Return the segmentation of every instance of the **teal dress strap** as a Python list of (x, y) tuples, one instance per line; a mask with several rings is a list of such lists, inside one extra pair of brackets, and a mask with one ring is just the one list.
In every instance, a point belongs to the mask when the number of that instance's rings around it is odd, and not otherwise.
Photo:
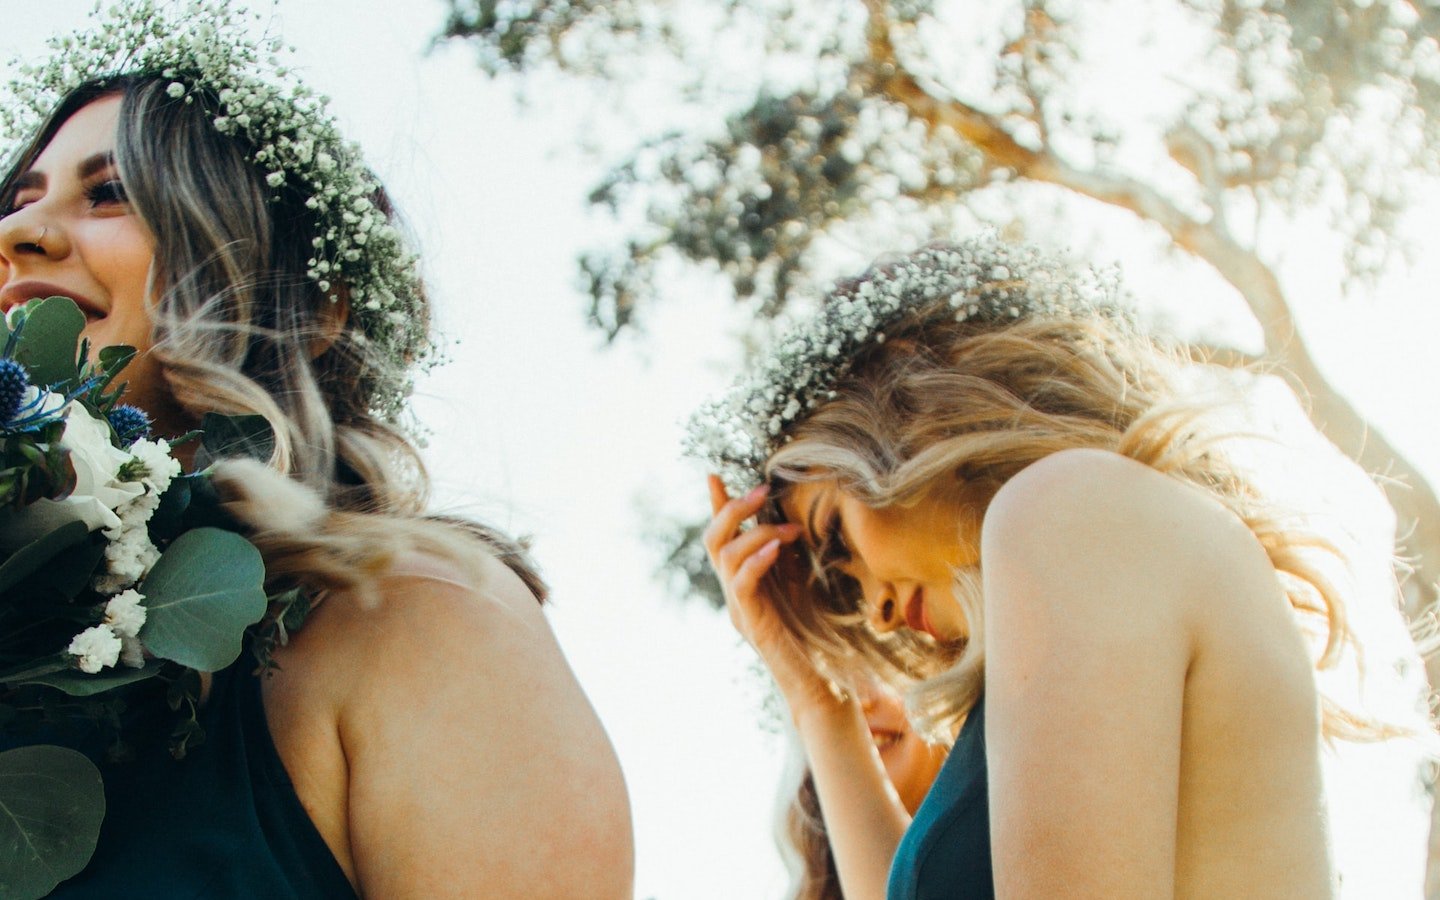
[(59, 886), (51, 897), (120, 900), (259, 898), (289, 900), (356, 897), (355, 892), (301, 804), (274, 745), (264, 713), (259, 678), (252, 673), (254, 661), (246, 652), (236, 664), (215, 675), (209, 699), (199, 716), (207, 737), (180, 762), (169, 758), (162, 741), (138, 748), (135, 761), (102, 766), (106, 787), (107, 809), (97, 850), (86, 870)]
[(983, 695), (968, 715), (948, 757), (900, 843), (891, 866), (887, 892), (888, 900), (990, 900), (995, 896), (991, 861)]

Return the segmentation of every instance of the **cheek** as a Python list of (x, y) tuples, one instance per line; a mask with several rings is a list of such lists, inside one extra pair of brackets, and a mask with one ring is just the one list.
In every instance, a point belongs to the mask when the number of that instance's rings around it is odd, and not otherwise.
[(155, 255), (155, 242), (148, 229), (133, 215), (119, 215), (90, 221), (84, 240), (85, 263), (94, 277), (113, 290), (127, 288), (143, 292), (146, 277)]

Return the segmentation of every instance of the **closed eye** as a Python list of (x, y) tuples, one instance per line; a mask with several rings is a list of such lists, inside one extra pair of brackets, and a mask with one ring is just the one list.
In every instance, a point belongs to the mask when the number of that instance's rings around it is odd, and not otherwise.
[(817, 554), (822, 564), (826, 566), (835, 566), (848, 562), (851, 558), (851, 552), (844, 538), (840, 514), (837, 509), (827, 520), (822, 537), (822, 541)]

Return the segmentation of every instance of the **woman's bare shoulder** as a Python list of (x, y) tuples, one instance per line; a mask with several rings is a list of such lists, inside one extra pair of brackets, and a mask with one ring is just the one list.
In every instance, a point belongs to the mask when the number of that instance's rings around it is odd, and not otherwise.
[(333, 694), (336, 726), (349, 768), (349, 821), (358, 877), (366, 892), (384, 895), (433, 883), (437, 893), (493, 890), (504, 884), (527, 896), (622, 896), (629, 888), (631, 845), (628, 802), (618, 762), (602, 726), (567, 662), (534, 595), (509, 568), (489, 555), (464, 563), (413, 554), (396, 560), (375, 578), (372, 592), (346, 591), (327, 598), (299, 636), (310, 643), (308, 665)]
[(1198, 487), (1169, 476), (1133, 459), (1103, 450), (1073, 449), (1054, 453), (1023, 469), (997, 492), (984, 517), (981, 552), (987, 556), (1021, 554), (1028, 560), (1067, 558), (1083, 553), (1103, 562), (1122, 562), (1145, 569), (1146, 558), (1163, 560), (1167, 579), (1209, 574), (1216, 565), (1274, 578), (1258, 539), (1235, 513)]

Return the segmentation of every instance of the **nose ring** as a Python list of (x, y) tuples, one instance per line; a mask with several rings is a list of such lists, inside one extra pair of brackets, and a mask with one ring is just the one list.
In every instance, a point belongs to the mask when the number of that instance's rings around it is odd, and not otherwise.
[(43, 224), (40, 228), (40, 233), (35, 242), (36, 246), (44, 250), (44, 241), (48, 232), (48, 226)]

